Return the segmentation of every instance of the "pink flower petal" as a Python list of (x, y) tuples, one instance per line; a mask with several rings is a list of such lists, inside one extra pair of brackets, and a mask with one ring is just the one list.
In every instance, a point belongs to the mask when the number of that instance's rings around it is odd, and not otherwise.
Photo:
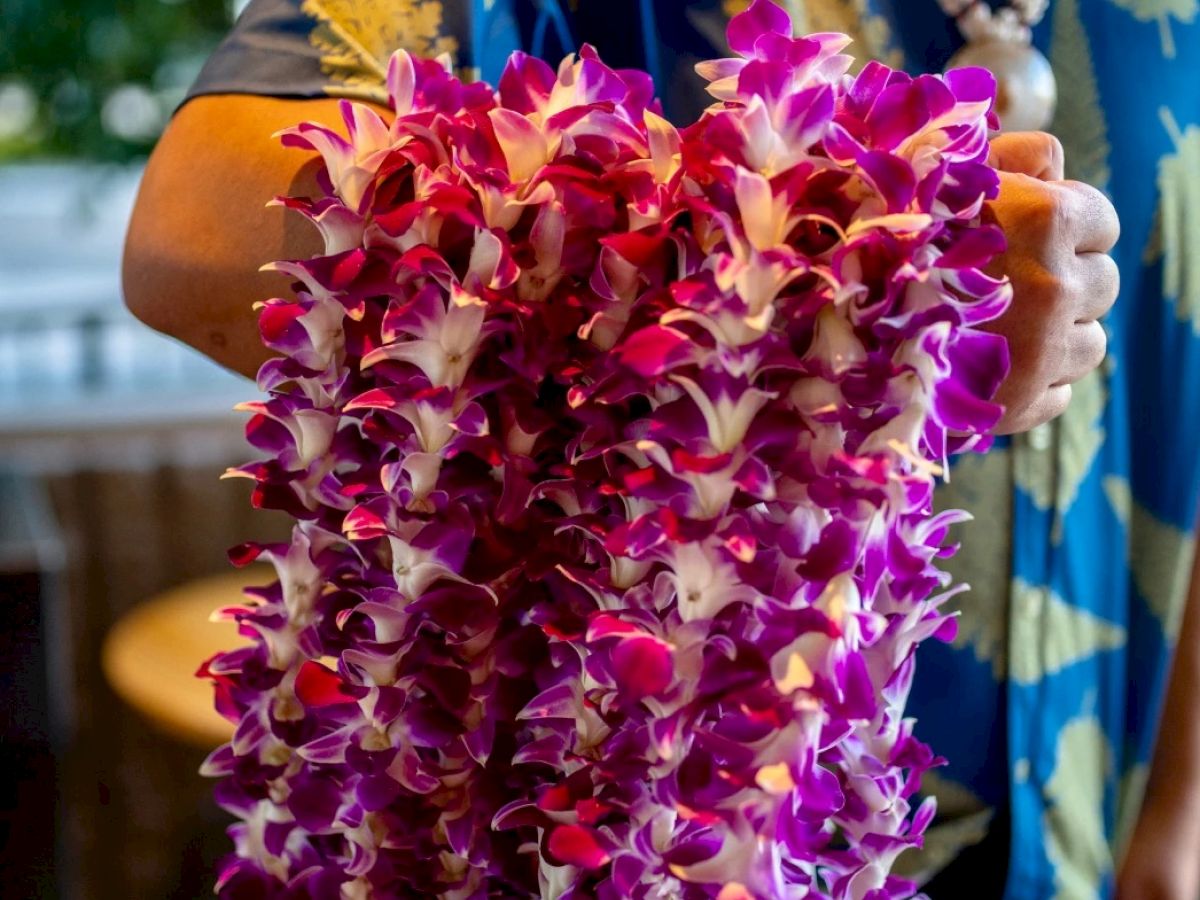
[(550, 853), (563, 863), (578, 866), (585, 869), (596, 869), (608, 863), (611, 858), (610, 854), (601, 844), (595, 831), (589, 827), (574, 825), (561, 825), (551, 831), (548, 844)]

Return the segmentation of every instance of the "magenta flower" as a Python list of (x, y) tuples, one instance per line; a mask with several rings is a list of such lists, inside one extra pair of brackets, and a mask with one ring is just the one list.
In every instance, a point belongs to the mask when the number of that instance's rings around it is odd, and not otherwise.
[(254, 641), (203, 666), (237, 733), (204, 764), (235, 824), (234, 851), (217, 885), (224, 897), (269, 897), (842, 898), (912, 897), (916, 887), (890, 873), (898, 854), (920, 843), (934, 805), (911, 806), (922, 772), (940, 762), (903, 716), (920, 642), (954, 634), (943, 601), (957, 590), (937, 567), (957, 513), (932, 514), (932, 489), (951, 452), (984, 447), (1001, 410), (991, 399), (1008, 366), (1005, 343), (977, 327), (1004, 311), (1010, 288), (983, 273), (1004, 239), (976, 217), (999, 183), (985, 159), (995, 82), (980, 69), (914, 79), (874, 63), (850, 77), (842, 35), (792, 38), (787, 14), (763, 0), (729, 23), (734, 58), (700, 65), (716, 103), (682, 131), (660, 117), (646, 74), (609, 69), (589, 47), (557, 68), (515, 53), (496, 90), (459, 82), (442, 63), (396, 53), (387, 72), (394, 122), (345, 103), (346, 136), (313, 124), (284, 131), (284, 143), (321, 154), (325, 196), (279, 200), (309, 219), (325, 239), (321, 257), (274, 264), (295, 280), (295, 294), (259, 306), (263, 341), (281, 356), (263, 366), (247, 436), (265, 458), (230, 473), (255, 480), (254, 502), (298, 519), (290, 545), (240, 548), (234, 560), (269, 559), (280, 579), (226, 612)]

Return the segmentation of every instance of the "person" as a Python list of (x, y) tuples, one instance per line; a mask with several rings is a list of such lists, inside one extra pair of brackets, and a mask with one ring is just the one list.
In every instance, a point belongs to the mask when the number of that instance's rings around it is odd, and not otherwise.
[[(1194, 715), (1200, 618), (1183, 600), (1197, 490), (1197, 421), (1182, 413), (1197, 375), (1200, 278), (1188, 268), (1181, 235), (1197, 222), (1182, 204), (1189, 160), (1200, 159), (1200, 130), (1175, 127), (1164, 137), (1156, 106), (1189, 94), (1179, 75), (1126, 87), (1119, 67), (1099, 68), (1088, 46), (1140, 46), (1154, 37), (1137, 17), (1153, 5), (1139, 0), (1106, 0), (1084, 21), (1078, 0), (1058, 0), (1038, 37), (1060, 72), (1059, 132), (1068, 143), (1067, 165), (1112, 193), (1124, 215), (1126, 237), (1117, 253), (1125, 298), (1107, 323), (1112, 335), (1107, 363), (1101, 319), (1117, 292), (1115, 215), (1101, 193), (1063, 179), (1063, 147), (1045, 134), (1003, 135), (993, 145), (994, 163), (1003, 170), (1001, 198), (988, 206), (1010, 241), (1000, 265), (1014, 280), (1015, 306), (995, 327), (1010, 340), (1014, 370), (1001, 389), (1007, 412), (999, 431), (1019, 435), (985, 455), (963, 458), (941, 500), (974, 510), (984, 522), (966, 533), (954, 573), (977, 587), (962, 603), (962, 629), (953, 646), (923, 648), (912, 702), (920, 732), (951, 763), (927, 779), (944, 812), (925, 853), (914, 861), (935, 900), (973, 893), (1029, 900), (1109, 895), (1195, 899), (1200, 888), (1200, 716)], [(304, 224), (262, 204), (276, 194), (315, 192), (312, 164), (271, 140), (272, 132), (302, 120), (337, 124), (336, 96), (383, 103), (382, 66), (396, 47), (427, 55), (448, 52), (461, 72), (494, 80), (509, 51), (519, 47), (552, 60), (587, 40), (612, 64), (651, 70), (671, 117), (687, 122), (706, 102), (691, 66), (723, 53), (724, 26), (737, 0), (613, 0), (562, 7), (551, 0), (253, 0), (190, 92), (149, 162), (129, 233), (125, 263), (126, 302), (141, 319), (248, 375), (266, 358), (250, 305), (288, 289), (278, 276), (256, 271), (266, 260), (313, 255), (319, 246)], [(917, 0), (884, 14), (866, 0), (792, 0), (798, 28), (845, 30), (860, 39), (853, 49), (919, 70), (939, 69), (957, 47), (956, 31), (933, 0)], [(1172, 646), (1179, 643), (1152, 773), (1149, 764)], [(1137, 822), (1117, 879), (1118, 819)], [(1166, 121), (1200, 122), (1192, 87), (1192, 109), (1180, 104)], [(1168, 59), (1156, 49), (1155, 66), (1178, 74), (1187, 59)], [(1150, 240), (1157, 192), (1163, 195), (1157, 243)], [(1174, 49), (1189, 48), (1176, 15)], [(1164, 302), (1163, 277), (1176, 291)]]

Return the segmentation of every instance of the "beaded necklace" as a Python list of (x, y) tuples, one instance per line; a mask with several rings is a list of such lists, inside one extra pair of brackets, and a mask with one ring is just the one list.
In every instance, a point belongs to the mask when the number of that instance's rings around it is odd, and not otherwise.
[(954, 20), (967, 43), (949, 62), (948, 68), (972, 65), (987, 68), (996, 76), (998, 84), (997, 110), (1004, 131), (1042, 130), (1048, 126), (1053, 117), (1057, 96), (1056, 80), (1048, 60), (1032, 43), (1032, 29), (1045, 16), (1050, 0), (1009, 0), (1008, 5), (994, 11), (984, 0), (937, 0), (943, 11)]

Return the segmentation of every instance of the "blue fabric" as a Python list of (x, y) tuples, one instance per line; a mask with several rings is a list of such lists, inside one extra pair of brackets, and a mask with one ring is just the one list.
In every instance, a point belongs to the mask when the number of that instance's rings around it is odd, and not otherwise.
[[(1109, 360), (1053, 429), (1047, 446), (1040, 450), (1027, 440), (1013, 441), (1012, 553), (1006, 678), (999, 692), (989, 692), (970, 648), (924, 650), (911, 709), (921, 722), (920, 733), (951, 760), (945, 774), (970, 786), (989, 804), (1009, 803), (1012, 829), (1007, 898), (1110, 896), (1121, 833), (1134, 819), (1151, 752), (1191, 561), (1200, 477), (1200, 286), (1196, 282), (1200, 221), (1196, 212), (1161, 213), (1200, 195), (1200, 34), (1196, 4), (1168, 6), (1143, 0), (1056, 0), (1034, 39), (1050, 57), (1060, 80), (1060, 111), (1052, 128), (1067, 146), (1068, 174), (1105, 188), (1122, 218), (1122, 238), (1114, 254), (1122, 274), (1122, 293), (1109, 321)], [(904, 16), (890, 11), (910, 69), (938, 70), (959, 43), (932, 2), (904, 2)], [(1073, 652), (1046, 652), (1020, 643), (1075, 624)], [(1008, 726), (1005, 743), (980, 727), (964, 735), (963, 711), (974, 720), (994, 716)], [(938, 702), (937, 684), (966, 686), (971, 705)], [(1101, 842), (1080, 853), (1079, 833), (1094, 827)], [(1042, 591), (1042, 606), (1031, 610), (1029, 590)], [(1179, 273), (1164, 282), (1164, 269)]]

